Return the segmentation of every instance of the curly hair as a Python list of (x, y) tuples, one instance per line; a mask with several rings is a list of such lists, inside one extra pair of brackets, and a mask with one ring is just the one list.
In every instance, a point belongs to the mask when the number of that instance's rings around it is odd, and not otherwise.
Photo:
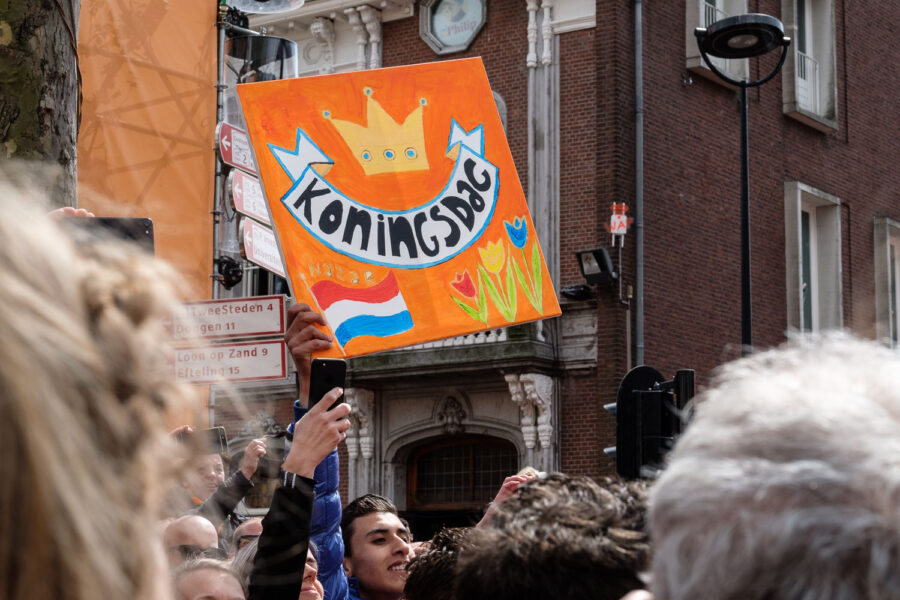
[(637, 574), (649, 564), (649, 539), (644, 530), (645, 489), (643, 482), (625, 482), (607, 478), (598, 483), (585, 477), (572, 477), (555, 473), (522, 484), (515, 495), (501, 505), (489, 527), (474, 531), (471, 538), (472, 548), (461, 553), (457, 574), (455, 598), (461, 599), (525, 600), (551, 597), (565, 599), (585, 598), (618, 599), (629, 591), (644, 587)]
[(190, 391), (173, 381), (165, 322), (177, 305), (172, 270), (125, 244), (76, 241), (46, 215), (42, 198), (6, 182), (0, 172), (0, 334), (0, 386), (3, 390), (0, 414), (0, 524), (0, 597), (10, 600), (121, 598), (151, 598), (165, 582), (159, 577), (162, 555), (154, 532), (156, 512), (170, 478), (165, 456), (173, 451), (163, 423), (168, 412), (186, 407)]
[(404, 589), (405, 599), (410, 600), (452, 600), (456, 566), (460, 552), (469, 547), (467, 540), (472, 530), (468, 528), (444, 528), (434, 535), (425, 549), (413, 557), (407, 567), (409, 572)]

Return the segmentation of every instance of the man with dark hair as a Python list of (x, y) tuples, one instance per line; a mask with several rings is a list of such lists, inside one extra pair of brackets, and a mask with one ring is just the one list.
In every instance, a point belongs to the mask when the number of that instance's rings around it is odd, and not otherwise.
[(517, 494), (507, 499), (497, 511), (489, 526), (471, 532), (471, 547), (460, 553), (456, 584), (455, 597), (460, 600), (510, 600), (583, 599), (617, 600), (629, 592), (644, 587), (637, 574), (648, 565), (649, 542), (644, 530), (644, 485), (639, 482), (624, 482), (607, 478), (599, 484), (585, 477), (571, 477), (557, 473), (521, 484)]
[(410, 546), (411, 538), (408, 526), (399, 516), (396, 508), (390, 500), (374, 494), (366, 494), (354, 500), (344, 508), (341, 524), (344, 546), (344, 556), (343, 565), (350, 589), (350, 598), (361, 598), (367, 600), (399, 600), (403, 595), (407, 574), (406, 567), (411, 553)]
[(468, 546), (469, 528), (443, 528), (427, 543), (427, 549), (417, 554), (409, 563), (405, 592), (405, 600), (452, 600), (457, 563), (460, 552)]

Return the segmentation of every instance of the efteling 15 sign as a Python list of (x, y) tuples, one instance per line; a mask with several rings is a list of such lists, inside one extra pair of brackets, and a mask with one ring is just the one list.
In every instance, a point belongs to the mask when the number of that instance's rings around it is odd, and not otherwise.
[(419, 65), (242, 85), (238, 89), (293, 294), (324, 313), (338, 346), (324, 356), (354, 356), (559, 315), (559, 308), (481, 60), (469, 59)]

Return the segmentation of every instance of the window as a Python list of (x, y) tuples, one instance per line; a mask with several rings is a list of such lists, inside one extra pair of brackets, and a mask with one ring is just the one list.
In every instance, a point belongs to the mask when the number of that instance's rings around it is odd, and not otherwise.
[(876, 332), (877, 338), (894, 348), (900, 348), (900, 299), (898, 289), (900, 282), (900, 221), (879, 217), (875, 222), (875, 259), (874, 264), (875, 276)]
[(413, 510), (456, 510), (481, 508), (493, 499), (505, 477), (518, 472), (518, 453), (512, 444), (501, 439), (479, 436), (467, 436), (445, 441), (441, 441), (418, 449), (410, 458), (408, 466), (408, 509)]
[(842, 327), (840, 199), (799, 182), (786, 182), (785, 187), (785, 217), (787, 316), (788, 328), (793, 331), (811, 332)]
[[(707, 27), (717, 21), (728, 17), (747, 13), (747, 0), (687, 0), (686, 15), (686, 67), (693, 72), (722, 84), (727, 85), (709, 70), (701, 57), (694, 32), (695, 27)], [(735, 79), (743, 80), (747, 78), (748, 66), (748, 59), (734, 60), (727, 60), (710, 57), (715, 67)]]
[(834, 11), (833, 0), (782, 0), (782, 13), (785, 32), (793, 41), (782, 72), (783, 84), (783, 110), (787, 115), (822, 131), (833, 131), (837, 129), (837, 101), (835, 55)]

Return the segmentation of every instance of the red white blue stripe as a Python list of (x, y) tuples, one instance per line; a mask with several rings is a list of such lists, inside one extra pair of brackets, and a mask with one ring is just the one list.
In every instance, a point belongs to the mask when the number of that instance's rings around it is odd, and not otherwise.
[(310, 288), (341, 346), (356, 337), (363, 336), (388, 337), (410, 330), (414, 325), (410, 313), (397, 284), (394, 274), (390, 273), (384, 280), (369, 288), (349, 288), (330, 281), (319, 281)]

